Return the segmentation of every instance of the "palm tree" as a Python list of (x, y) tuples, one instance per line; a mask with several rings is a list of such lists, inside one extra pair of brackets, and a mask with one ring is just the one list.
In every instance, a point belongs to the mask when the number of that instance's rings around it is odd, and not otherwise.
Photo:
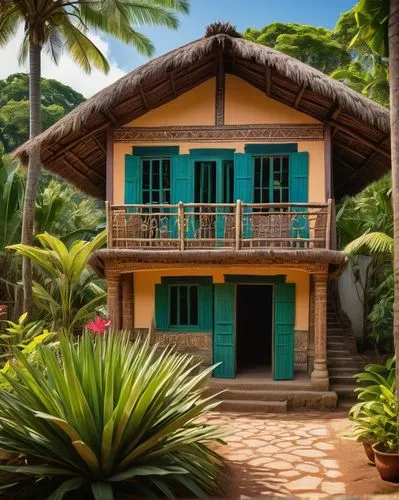
[[(176, 16), (177, 12), (188, 13), (190, 0), (32, 0), (0, 0), (0, 46), (4, 46), (15, 34), (21, 24), (24, 28), (24, 36), (20, 51), (20, 60), (25, 61), (29, 53), (30, 139), (41, 133), (41, 91), (40, 87), (41, 67), (41, 54), (44, 47), (56, 64), (64, 48), (68, 51), (79, 66), (87, 73), (94, 67), (106, 72), (110, 69), (105, 57), (87, 35), (90, 29), (103, 32), (132, 45), (141, 53), (148, 56), (152, 55), (154, 48), (150, 40), (132, 28), (132, 25), (162, 25), (174, 29), (178, 28), (178, 20)], [(40, 152), (37, 148), (30, 154), (24, 206), (22, 236), (22, 244), (32, 245), (35, 211), (35, 200), (40, 174)], [(24, 288), (24, 307), (27, 312), (32, 310), (32, 269), (30, 260), (23, 257), (22, 279)]]
[[(395, 283), (394, 318), (394, 342), (397, 362), (399, 360), (399, 0), (360, 0), (355, 9), (356, 18), (359, 29), (356, 38), (365, 40), (371, 49), (383, 57), (388, 57), (390, 78), (391, 137), (392, 185), (392, 189), (394, 240), (394, 279)], [(399, 361), (396, 365), (396, 377), (399, 381)]]

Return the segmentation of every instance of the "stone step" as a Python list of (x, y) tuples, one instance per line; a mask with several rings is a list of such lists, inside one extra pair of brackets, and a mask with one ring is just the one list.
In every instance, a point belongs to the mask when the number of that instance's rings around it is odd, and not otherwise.
[(330, 367), (338, 367), (340, 366), (345, 367), (348, 369), (359, 370), (360, 372), (360, 367), (358, 362), (351, 357), (347, 356), (343, 357), (340, 357), (328, 358), (327, 363), (329, 368)]
[(352, 359), (352, 358), (350, 354), (350, 351), (346, 348), (342, 349), (328, 349), (327, 354), (327, 358), (333, 360), (331, 359), (337, 358), (350, 357), (351, 361)]
[(338, 402), (338, 407), (341, 409), (349, 411), (352, 407), (354, 403), (354, 401), (347, 399), (340, 399)]
[(261, 391), (275, 391), (279, 392), (296, 391), (308, 391), (312, 390), (310, 380), (306, 381), (281, 381), (277, 382), (269, 379), (265, 381), (261, 380), (247, 381), (241, 381), (238, 379), (220, 379), (214, 378), (209, 380), (207, 385), (207, 389), (216, 392), (228, 389), (230, 391), (244, 391), (248, 392)]
[(327, 349), (340, 350), (344, 349), (346, 350), (347, 349), (347, 345), (344, 339), (340, 339), (339, 341), (335, 340), (331, 341), (330, 339), (327, 339)]
[(329, 370), (330, 377), (333, 376), (343, 376), (345, 375), (352, 376), (358, 373), (360, 370), (352, 368), (348, 368), (344, 366), (340, 366), (338, 367), (330, 367)]
[(329, 327), (328, 325), (327, 331), (327, 335), (330, 334), (332, 335), (337, 334), (343, 334), (344, 330), (340, 327)]
[(351, 400), (355, 401), (357, 399), (357, 395), (354, 391), (354, 389), (358, 386), (354, 385), (356, 384), (350, 385), (335, 384), (330, 386), (330, 390), (334, 391), (337, 393), (339, 400), (344, 399)]
[(268, 401), (246, 400), (225, 400), (218, 406), (218, 410), (224, 411), (241, 412), (271, 413), (276, 413), (287, 414), (287, 401)]
[(355, 380), (352, 374), (348, 374), (332, 375), (330, 372), (330, 384), (335, 386), (336, 385), (340, 386), (343, 385), (352, 385), (352, 387), (355, 381)]
[(345, 341), (346, 337), (343, 335), (336, 335), (330, 334), (332, 335), (327, 335), (327, 342), (332, 341), (340, 342)]

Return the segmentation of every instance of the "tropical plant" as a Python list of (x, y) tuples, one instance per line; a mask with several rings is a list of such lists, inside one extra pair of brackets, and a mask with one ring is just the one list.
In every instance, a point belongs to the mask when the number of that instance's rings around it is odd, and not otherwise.
[(88, 242), (81, 240), (75, 241), (69, 249), (63, 242), (54, 236), (45, 233), (36, 236), (41, 247), (33, 247), (20, 244), (13, 245), (8, 248), (14, 250), (33, 261), (41, 278), (41, 282), (37, 281), (33, 282), (34, 301), (38, 308), (45, 313), (51, 322), (51, 328), (73, 332), (74, 328), (80, 326), (95, 315), (98, 309), (104, 306), (106, 294), (104, 290), (94, 278), (93, 272), (88, 269), (87, 262), (92, 252), (104, 245), (107, 236), (104, 231)]
[(0, 334), (0, 344), (7, 347), (16, 346), (28, 343), (36, 336), (43, 332), (45, 324), (43, 320), (39, 321), (27, 322), (27, 313), (25, 313), (19, 317), (18, 322), (14, 322), (10, 320), (6, 320), (7, 327), (5, 329), (4, 333)]
[[(20, 60), (25, 61), (29, 53), (29, 68), (30, 138), (36, 137), (41, 131), (41, 54), (44, 47), (56, 63), (65, 48), (81, 68), (88, 74), (94, 66), (105, 72), (109, 71), (109, 65), (105, 57), (87, 35), (89, 30), (101, 31), (132, 45), (140, 52), (148, 56), (152, 54), (154, 49), (149, 39), (132, 28), (132, 25), (154, 24), (175, 28), (179, 25), (175, 12), (187, 13), (189, 8), (188, 0), (142, 0), (134, 2), (130, 0), (103, 0), (96, 2), (81, 0), (40, 0), (0, 0), (0, 46), (4, 46), (15, 34), (19, 25), (24, 27), (24, 36), (20, 52)], [(35, 201), (40, 175), (40, 148), (34, 148), (30, 154), (23, 216), (22, 237), (22, 244), (32, 245), (35, 213)], [(22, 268), (22, 276), (24, 287), (24, 310), (31, 314), (32, 304), (32, 271), (30, 259), (24, 257)]]
[(23, 453), (19, 464), (1, 467), (0, 482), (7, 492), (7, 498), (47, 497), (52, 492), (52, 498), (61, 499), (68, 492), (75, 491), (81, 498), (111, 499), (116, 495), (152, 497), (205, 497), (211, 494), (221, 494), (218, 486), (223, 468), (223, 460), (207, 444), (222, 437), (219, 430), (207, 424), (196, 422), (198, 418), (217, 406), (214, 397), (203, 399), (202, 394), (207, 378), (214, 366), (193, 377), (192, 357), (167, 350), (158, 351), (157, 346), (150, 347), (148, 340), (130, 343), (127, 333), (111, 332), (103, 336), (84, 334), (75, 344), (68, 338), (61, 336), (58, 357), (48, 346), (40, 346), (39, 351), (46, 369), (41, 371), (30, 365), (25, 356), (16, 351), (16, 363), (11, 363), (17, 379), (4, 376), (14, 388), (12, 394), (0, 390), (0, 447), (5, 450)]
[[(356, 43), (360, 38), (376, 53), (382, 57), (388, 57), (388, 62), (390, 77), (391, 138), (392, 186), (392, 192), (394, 223), (394, 234), (399, 235), (399, 0), (360, 0), (354, 9), (358, 27), (358, 32), (353, 42)], [(393, 329), (395, 350), (397, 359), (399, 358), (399, 237), (394, 238), (394, 258), (395, 294), (394, 325)], [(399, 362), (396, 366), (396, 375), (399, 380)], [(399, 391), (397, 387), (397, 397), (399, 397)]]

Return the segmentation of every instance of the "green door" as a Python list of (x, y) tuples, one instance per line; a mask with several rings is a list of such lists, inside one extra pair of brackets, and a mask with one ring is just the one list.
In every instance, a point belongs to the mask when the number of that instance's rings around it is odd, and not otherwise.
[(234, 285), (230, 284), (216, 284), (214, 287), (214, 330), (213, 353), (213, 359), (214, 363), (222, 362), (213, 372), (213, 377), (228, 378), (235, 378), (235, 292)]
[(274, 288), (274, 380), (292, 380), (294, 375), (294, 335), (295, 313), (295, 284), (277, 284)]

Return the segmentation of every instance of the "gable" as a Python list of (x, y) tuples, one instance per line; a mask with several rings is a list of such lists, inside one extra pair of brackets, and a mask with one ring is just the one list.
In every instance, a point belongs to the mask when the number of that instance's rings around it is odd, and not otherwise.
[(264, 93), (240, 78), (233, 75), (227, 74), (225, 88), (225, 124), (230, 125), (253, 124), (316, 124), (320, 122), (312, 117), (296, 110), (269, 97)]
[(215, 100), (216, 78), (211, 78), (193, 89), (181, 95), (169, 102), (155, 109), (150, 111), (127, 124), (128, 127), (174, 126), (173, 125), (181, 126), (192, 125), (202, 126), (200, 125), (214, 125), (215, 119)]

